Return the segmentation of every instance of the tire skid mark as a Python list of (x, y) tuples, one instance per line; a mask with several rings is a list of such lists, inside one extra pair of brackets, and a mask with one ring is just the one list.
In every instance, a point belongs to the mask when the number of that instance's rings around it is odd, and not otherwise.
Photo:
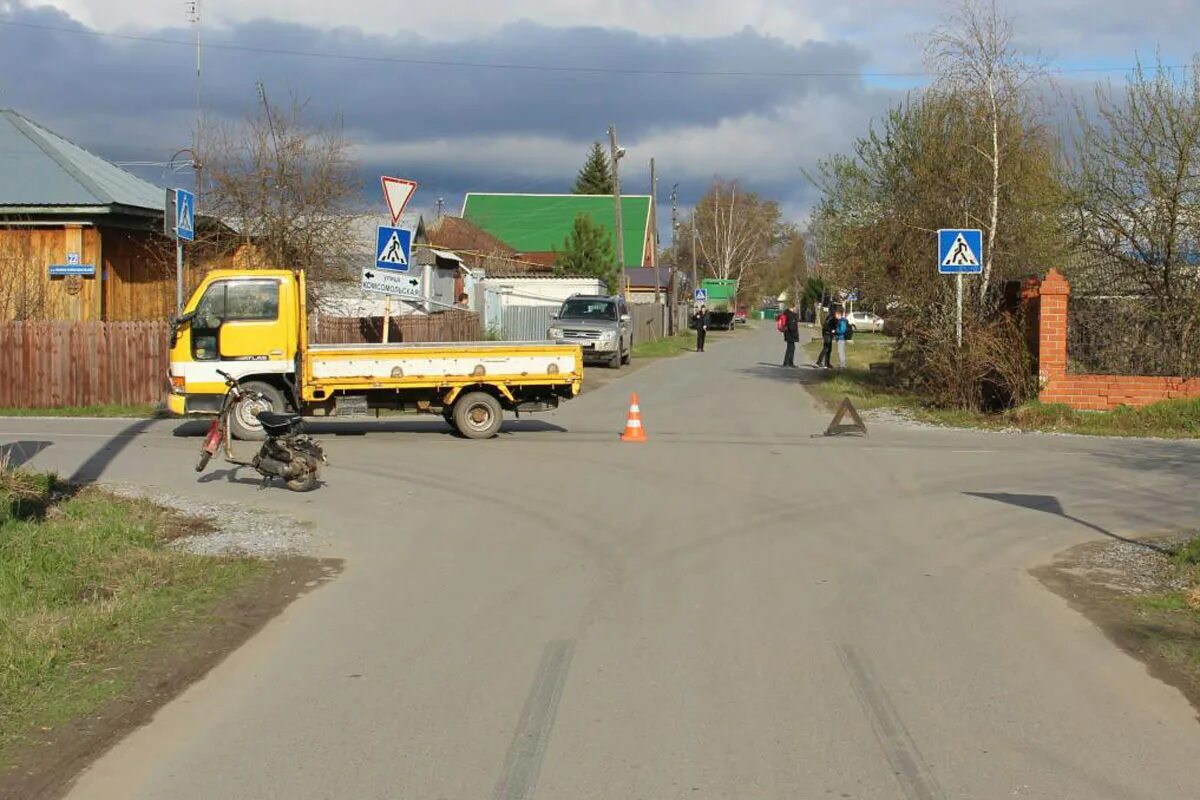
[(575, 645), (573, 640), (557, 639), (547, 644), (506, 756), (502, 774), (492, 794), (493, 800), (528, 800), (534, 796), (573, 654)]
[(868, 661), (849, 644), (841, 644), (838, 649), (840, 659), (854, 691), (871, 722), (876, 737), (906, 798), (910, 800), (944, 800), (945, 795), (922, 756), (911, 734), (897, 713), (890, 699), (875, 675)]

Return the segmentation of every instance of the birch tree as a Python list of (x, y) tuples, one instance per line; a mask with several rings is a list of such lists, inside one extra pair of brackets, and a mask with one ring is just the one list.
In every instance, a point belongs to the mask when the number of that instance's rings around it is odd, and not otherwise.
[(1045, 75), (1042, 65), (1021, 55), (1015, 46), (1011, 19), (997, 15), (996, 1), (963, 0), (947, 24), (934, 30), (927, 40), (925, 49), (926, 63), (937, 73), (932, 91), (962, 104), (965, 111), (987, 128), (985, 144), (971, 143), (970, 152), (988, 165), (991, 174), (986, 218), (970, 220), (983, 229), (986, 241), (979, 292), (981, 298), (985, 297), (993, 273), (994, 253), (999, 228), (1006, 222), (1002, 199), (1008, 177), (1008, 162), (1014, 146), (1003, 134), (1013, 126), (1006, 124), (1014, 118), (1030, 118), (1025, 112), (1030, 85)]
[(784, 234), (777, 203), (742, 189), (738, 181), (716, 180), (693, 211), (691, 224), (696, 234), (697, 253), (707, 275), (715, 278), (739, 281), (754, 273), (759, 273), (771, 264), (775, 248)]

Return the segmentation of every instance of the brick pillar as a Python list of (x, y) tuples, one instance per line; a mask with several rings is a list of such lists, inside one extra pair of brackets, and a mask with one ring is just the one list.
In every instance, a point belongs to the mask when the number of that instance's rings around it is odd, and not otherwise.
[(1053, 379), (1065, 376), (1067, 369), (1067, 321), (1070, 287), (1063, 275), (1052, 267), (1040, 288), (1039, 339), (1039, 385), (1045, 388)]

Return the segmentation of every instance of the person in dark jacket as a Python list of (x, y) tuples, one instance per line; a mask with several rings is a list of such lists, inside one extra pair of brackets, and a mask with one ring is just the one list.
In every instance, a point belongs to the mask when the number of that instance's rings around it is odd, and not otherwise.
[(694, 327), (696, 331), (696, 352), (703, 352), (705, 343), (706, 334), (709, 323), (709, 316), (706, 306), (702, 304), (695, 311), (692, 318)]
[(837, 314), (830, 312), (822, 325), (822, 348), (817, 360), (816, 366), (832, 369), (830, 361), (832, 353), (833, 343), (838, 324)]
[(799, 340), (799, 315), (793, 302), (783, 313), (784, 318), (783, 333), (786, 345), (783, 363), (783, 367), (796, 367), (794, 361), (796, 344)]

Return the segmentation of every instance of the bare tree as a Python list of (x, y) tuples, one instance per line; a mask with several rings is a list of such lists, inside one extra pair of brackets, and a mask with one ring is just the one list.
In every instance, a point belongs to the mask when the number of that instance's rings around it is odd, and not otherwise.
[(1076, 141), (1077, 162), (1074, 179), (1079, 229), (1085, 249), (1120, 265), (1123, 271), (1141, 284), (1147, 294), (1167, 304), (1198, 295), (1196, 258), (1200, 253), (1200, 54), (1181, 76), (1161, 66), (1148, 73), (1139, 65), (1120, 97), (1107, 86), (1096, 91), (1096, 121), (1080, 110), (1081, 133)]
[(347, 254), (353, 251), (351, 210), (360, 190), (340, 118), (328, 127), (313, 126), (304, 119), (305, 104), (294, 98), (286, 111), (270, 104), (262, 92), (262, 110), (237, 126), (209, 130), (205, 153), (206, 211), (235, 231), (240, 252), (239, 263), (272, 268), (299, 268), (307, 271), (314, 294), (323, 280), (339, 280), (351, 277)]
[(987, 237), (981, 279), (980, 298), (986, 295), (992, 274), (997, 232), (1002, 223), (1002, 198), (1007, 180), (1007, 162), (1013, 145), (1005, 139), (1006, 119), (1025, 117), (1027, 129), (1030, 115), (1024, 113), (1029, 85), (1045, 75), (1043, 65), (1020, 55), (1015, 46), (1011, 19), (997, 15), (996, 1), (963, 0), (947, 25), (935, 29), (927, 40), (925, 48), (926, 62), (938, 73), (932, 90), (955, 98), (977, 113), (988, 128), (989, 140), (986, 145), (971, 144), (971, 150), (990, 166), (990, 190), (987, 219), (980, 222)]
[(778, 205), (774, 201), (764, 200), (756, 194), (742, 189), (738, 181), (718, 181), (714, 182), (694, 210), (690, 224), (696, 232), (698, 254), (712, 277), (740, 281), (752, 273), (761, 271), (770, 263), (775, 245), (780, 241), (783, 233)]

